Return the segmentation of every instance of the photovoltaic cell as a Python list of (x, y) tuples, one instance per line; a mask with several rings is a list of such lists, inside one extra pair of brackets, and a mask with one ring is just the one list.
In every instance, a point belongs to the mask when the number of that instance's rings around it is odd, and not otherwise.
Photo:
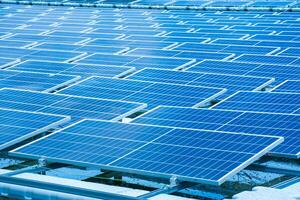
[(291, 92), (300, 93), (300, 80), (288, 80), (286, 81), (281, 84), (280, 84), (274, 88), (275, 89), (271, 91), (278, 92)]
[(295, 113), (300, 113), (300, 93), (296, 93), (262, 92), (253, 92), (239, 91), (215, 105), (212, 108), (221, 109), (233, 110), (250, 111), (265, 112), (284, 113), (290, 114)]
[(136, 69), (132, 67), (126, 67), (95, 65), (89, 65), (70, 63), (53, 62), (45, 61), (26, 61), (21, 63), (20, 63), (9, 68), (9, 69), (14, 70), (18, 70), (32, 72), (36, 72), (56, 74), (65, 75), (65, 74), (70, 75), (77, 75), (86, 78), (90, 76), (95, 76), (116, 77), (120, 77), (128, 74), (134, 71)]
[(92, 98), (76, 97), (72, 96), (48, 93), (44, 93), (22, 90), (2, 89), (0, 92), (0, 107), (3, 108), (23, 110), (27, 111), (66, 115), (71, 116), (73, 121), (82, 119), (86, 118), (97, 119), (114, 120), (118, 120), (123, 118), (143, 109), (147, 106), (143, 104), (121, 101), (117, 101), (101, 99)]
[(189, 181), (215, 185), (219, 185), (236, 173), (247, 166), (266, 153), (272, 148), (281, 142), (282, 138), (253, 135), (236, 134), (211, 131), (202, 131), (168, 128), (164, 127), (101, 121), (85, 120), (43, 138), (35, 142), (17, 149), (11, 152), (12, 155), (36, 159), (42, 157), (50, 161), (72, 164), (82, 166), (91, 166), (109, 170), (129, 172), (138, 174), (155, 176), (165, 178), (177, 177), (180, 181)]
[(63, 123), (68, 121), (69, 117), (56, 115), (51, 115), (39, 113), (25, 112), (21, 111), (13, 110), (0, 109), (0, 133), (1, 131), (0, 140), (0, 150), (2, 150), (34, 136), (47, 131), (54, 128)]
[(6, 70), (0, 70), (0, 88), (7, 88), (24, 89), (37, 91), (41, 91), (50, 92), (62, 87), (67, 86), (80, 78), (79, 76), (58, 75), (42, 73), (32, 73), (20, 71)]
[(207, 103), (214, 99), (218, 96), (224, 93), (227, 90), (223, 89), (206, 87), (201, 87), (159, 83), (151, 82), (139, 81), (122, 79), (98, 77), (91, 77), (79, 83), (67, 88), (63, 89), (59, 93), (63, 94), (67, 94), (79, 96), (83, 96), (108, 99), (121, 100), (145, 103), (151, 108), (160, 105), (194, 106), (202, 106)]
[(225, 131), (242, 133), (266, 135), (276, 136), (280, 136), (284, 137), (284, 142), (270, 152), (272, 153), (270, 154), (282, 157), (300, 158), (300, 115), (294, 114), (279, 114), (243, 111), (238, 111), (215, 109), (201, 109), (177, 107), (158, 107), (137, 118), (133, 121), (134, 123), (156, 125), (163, 126), (187, 128), (197, 129), (212, 130)]

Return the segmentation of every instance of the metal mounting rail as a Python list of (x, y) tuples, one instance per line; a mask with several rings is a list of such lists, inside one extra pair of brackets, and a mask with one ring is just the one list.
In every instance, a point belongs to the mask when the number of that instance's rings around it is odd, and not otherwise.
[(211, 11), (260, 11), (264, 12), (268, 11), (275, 12), (300, 12), (300, 8), (296, 7), (262, 7), (240, 6), (217, 7), (211, 6), (179, 6), (157, 5), (144, 5), (122, 4), (111, 4), (91, 3), (87, 3), (55, 2), (47, 2), (27, 1), (5, 0), (0, 0), (0, 3), (11, 4), (33, 5), (56, 6), (60, 6), (81, 7), (85, 7), (108, 8), (120, 8), (143, 9), (150, 9), (173, 10), (188, 10)]
[(40, 181), (26, 179), (14, 177), (9, 177), (1, 175), (0, 176), (0, 182), (3, 183), (21, 186), (27, 187), (31, 187), (37, 189), (41, 189), (45, 190), (58, 192), (68, 194), (93, 198), (97, 199), (110, 200), (138, 200), (139, 198), (122, 195), (118, 194), (92, 190), (81, 188), (64, 185), (61, 185), (52, 183), (48, 183)]

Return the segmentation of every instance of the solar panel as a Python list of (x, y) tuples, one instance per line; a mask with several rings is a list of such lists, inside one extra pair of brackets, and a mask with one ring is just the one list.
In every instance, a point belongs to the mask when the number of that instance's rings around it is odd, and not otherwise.
[(175, 58), (152, 57), (130, 56), (122, 55), (100, 54), (94, 54), (89, 56), (78, 61), (76, 62), (79, 63), (89, 64), (108, 65), (123, 66), (127, 66), (136, 67), (134, 68), (140, 69), (148, 67), (166, 69), (181, 69), (185, 67), (190, 65), (195, 62), (195, 59)]
[(0, 57), (10, 58), (17, 59), (26, 60), (31, 59), (36, 60), (57, 61), (64, 62), (73, 61), (74, 59), (79, 58), (85, 55), (85, 53), (72, 52), (64, 51), (58, 51), (38, 50), (28, 49), (22, 48), (4, 47), (0, 47)]
[(39, 113), (26, 112), (22, 111), (12, 110), (0, 109), (0, 150), (10, 147), (29, 138), (37, 135), (47, 131), (56, 127), (68, 121), (70, 119), (65, 116), (54, 115)]
[(99, 65), (89, 65), (70, 63), (53, 62), (45, 61), (26, 61), (21, 63), (20, 63), (9, 68), (11, 70), (18, 70), (32, 72), (36, 72), (56, 74), (66, 75), (77, 75), (86, 78), (90, 76), (96, 76), (94, 75), (109, 77), (121, 77), (127, 75), (131, 73), (136, 69), (132, 67), (105, 66)]
[(85, 96), (89, 97), (100, 98), (129, 101), (147, 103), (148, 107), (152, 108), (159, 105), (167, 105), (190, 106), (194, 106), (196, 107), (205, 105), (218, 96), (224, 93), (226, 89), (190, 86), (174, 84), (167, 84), (151, 82), (121, 79), (100, 77), (91, 77), (60, 91), (59, 93), (80, 96)]
[(222, 96), (231, 94), (239, 90), (259, 90), (264, 88), (270, 84), (274, 81), (272, 78), (255, 77), (247, 76), (237, 76), (220, 74), (216, 74), (189, 72), (181, 71), (165, 70), (145, 68), (127, 77), (127, 79), (158, 82), (165, 83), (172, 83), (189, 85), (198, 86), (202, 86), (215, 87), (226, 88), (228, 91)]
[(287, 79), (298, 79), (300, 75), (300, 71), (298, 67), (283, 65), (270, 65), (254, 63), (232, 62), (225, 61), (205, 60), (194, 65), (186, 70), (192, 72), (213, 73), (217, 73), (233, 75), (244, 75), (248, 76), (269, 77), (273, 77), (276, 81), (281, 82)]
[(223, 100), (217, 104), (213, 106), (213, 108), (220, 109), (234, 110), (249, 111), (266, 112), (285, 113), (291, 114), (294, 113), (300, 113), (300, 93), (265, 92), (254, 92), (240, 91)]
[(4, 70), (0, 70), (0, 88), (14, 88), (31, 90), (38, 91), (51, 92), (63, 87), (67, 86), (76, 81), (79, 80), (79, 76), (57, 75), (41, 73), (32, 73), (20, 71)]
[(211, 131), (204, 131), (177, 129), (162, 127), (102, 121), (85, 120), (55, 133), (49, 135), (37, 141), (10, 152), (11, 155), (37, 159), (42, 157), (51, 162), (65, 163), (82, 166), (91, 166), (103, 169), (166, 178), (176, 177), (180, 181), (186, 181), (202, 183), (214, 185), (219, 185), (266, 153), (281, 142), (283, 138), (228, 133)]
[(188, 51), (201, 51), (206, 52), (204, 51), (211, 52), (219, 52), (226, 53), (243, 54), (247, 53), (248, 54), (258, 54), (265, 55), (273, 52), (278, 50), (280, 48), (271, 47), (251, 46), (236, 45), (212, 44), (191, 43), (190, 43), (187, 42), (182, 44), (175, 48), (173, 49), (175, 50)]
[(291, 92), (300, 93), (300, 80), (287, 80), (283, 82), (274, 88), (272, 91), (277, 92)]
[(210, 130), (225, 131), (252, 134), (256, 134), (276, 136), (280, 136), (284, 137), (284, 142), (271, 151), (271, 155), (285, 157), (300, 158), (300, 115), (294, 114), (284, 114), (238, 111), (215, 109), (201, 109), (177, 107), (158, 107), (133, 120), (134, 123), (156, 125), (163, 126)]
[(0, 107), (5, 108), (22, 110), (34, 112), (39, 112), (55, 114), (67, 115), (72, 117), (72, 120), (79, 120), (85, 118), (99, 119), (114, 120), (119, 120), (141, 110), (147, 106), (144, 104), (122, 101), (107, 100), (103, 99), (90, 98), (78, 97), (58, 94), (44, 93), (22, 90), (2, 89), (0, 92)]
[(41, 43), (41, 44), (34, 46), (33, 49), (53, 50), (58, 51), (74, 51), (92, 53), (99, 53), (116, 54), (120, 52), (125, 50), (125, 48), (123, 47), (116, 47), (98, 46), (86, 45), (70, 44), (52, 43)]
[(233, 54), (227, 53), (218, 53), (218, 54), (210, 52), (204, 52), (196, 51), (198, 52), (186, 51), (164, 50), (154, 49), (141, 48), (137, 48), (133, 50), (126, 53), (126, 55), (141, 56), (152, 57), (150, 56), (157, 57), (168, 57), (183, 58), (187, 58), (196, 59), (197, 61), (201, 61), (205, 59), (210, 59), (223, 60), (228, 59), (234, 56)]
[(250, 55), (244, 54), (239, 57), (235, 58), (234, 61), (241, 62), (257, 63), (264, 64), (269, 64), (284, 65), (288, 65), (292, 63), (297, 60), (297, 57), (279, 56), (275, 56), (267, 55), (269, 56), (263, 55)]
[(40, 42), (48, 42), (73, 43), (78, 43), (88, 39), (89, 38), (79, 37), (67, 37), (53, 36), (43, 35), (25, 34), (15, 34), (8, 38), (10, 40), (19, 40), (23, 41)]

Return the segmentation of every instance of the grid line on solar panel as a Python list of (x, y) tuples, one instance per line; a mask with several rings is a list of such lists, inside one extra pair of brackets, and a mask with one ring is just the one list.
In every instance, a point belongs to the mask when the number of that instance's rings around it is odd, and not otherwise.
[(52, 92), (60, 88), (66, 87), (80, 79), (80, 76), (61, 75), (57, 75), (45, 73), (27, 72), (20, 71), (14, 70), (6, 70), (0, 69), (0, 88), (9, 87), (19, 89), (25, 89), (39, 91), (48, 92)]
[(216, 104), (211, 107), (212, 108), (229, 110), (252, 111), (262, 112), (279, 113), (285, 113), (289, 114), (296, 113), (300, 108), (300, 93), (296, 93), (274, 92), (262, 92), (254, 91), (256, 92), (244, 91), (239, 91), (222, 100)]
[(299, 136), (300, 128), (300, 114), (287, 114), (269, 113), (248, 111), (244, 111), (217, 109), (205, 109), (168, 106), (159, 106), (139, 116), (133, 120), (134, 123), (143, 124), (147, 124), (171, 127), (187, 128), (191, 129), (212, 130), (233, 132), (264, 135), (277, 136), (284, 137), (284, 142), (270, 152), (270, 155), (274, 156), (292, 158), (300, 158), (300, 140)]
[(199, 107), (207, 104), (228, 90), (222, 88), (191, 86), (176, 84), (155, 83), (155, 82), (124, 79), (120, 79), (94, 76), (83, 80), (71, 86), (65, 88), (58, 92), (62, 94), (69, 94), (77, 96), (100, 97), (108, 99), (123, 100), (146, 103), (150, 107), (154, 107), (158, 105), (175, 105)]
[(296, 93), (300, 93), (300, 80), (288, 80), (284, 81), (278, 85), (274, 87), (271, 91), (272, 92), (286, 92), (290, 93), (291, 91), (291, 93), (295, 92)]
[(30, 91), (26, 90), (6, 89), (0, 89), (0, 107), (5, 108), (22, 110), (34, 112), (41, 112), (55, 114), (59, 114), (71, 116), (73, 121), (79, 120), (84, 118), (99, 119), (103, 119), (116, 121), (135, 113), (145, 108), (147, 104), (144, 104), (126, 101), (121, 101), (91, 98), (49, 93), (43, 93)]
[(6, 109), (0, 108), (0, 128), (1, 132), (0, 141), (0, 150), (2, 150), (25, 140), (41, 133), (45, 132), (58, 126), (70, 120), (68, 116), (48, 114), (36, 112), (29, 112), (11, 109)]
[(266, 153), (284, 140), (280, 137), (274, 137), (231, 133), (225, 132), (179, 129), (157, 126), (111, 122), (96, 120), (83, 120), (58, 131), (45, 137), (10, 152), (11, 155), (34, 159), (42, 157), (49, 161), (72, 164), (82, 166), (91, 166), (98, 167), (102, 169), (112, 170), (165, 178), (176, 177), (181, 180), (216, 185), (220, 185), (231, 176), (237, 173)]
[(9, 70), (17, 70), (30, 72), (47, 73), (55, 74), (62, 75), (60, 74), (75, 75), (83, 77), (81, 78), (86, 78), (90, 76), (99, 76), (114, 77), (116, 78), (125, 76), (135, 71), (135, 67), (125, 67), (127, 66), (120, 67), (116, 66), (96, 65), (88, 65), (73, 63), (65, 63), (48, 61), (28, 60), (17, 64), (10, 67)]

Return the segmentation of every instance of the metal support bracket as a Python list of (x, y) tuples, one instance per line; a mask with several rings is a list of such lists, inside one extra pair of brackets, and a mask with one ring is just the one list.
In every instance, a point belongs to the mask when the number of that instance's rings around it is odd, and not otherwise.
[(152, 197), (162, 194), (168, 194), (172, 193), (188, 188), (192, 187), (196, 185), (197, 185), (197, 183), (183, 182), (179, 182), (176, 176), (174, 176), (170, 178), (170, 184), (163, 188), (159, 189), (153, 191), (140, 196), (138, 198), (142, 200), (151, 198)]
[(34, 173), (43, 172), (47, 170), (48, 170), (47, 165), (47, 163), (45, 159), (39, 159), (37, 165), (27, 167), (13, 171), (3, 174), (1, 175), (4, 176), (8, 177), (23, 173)]

